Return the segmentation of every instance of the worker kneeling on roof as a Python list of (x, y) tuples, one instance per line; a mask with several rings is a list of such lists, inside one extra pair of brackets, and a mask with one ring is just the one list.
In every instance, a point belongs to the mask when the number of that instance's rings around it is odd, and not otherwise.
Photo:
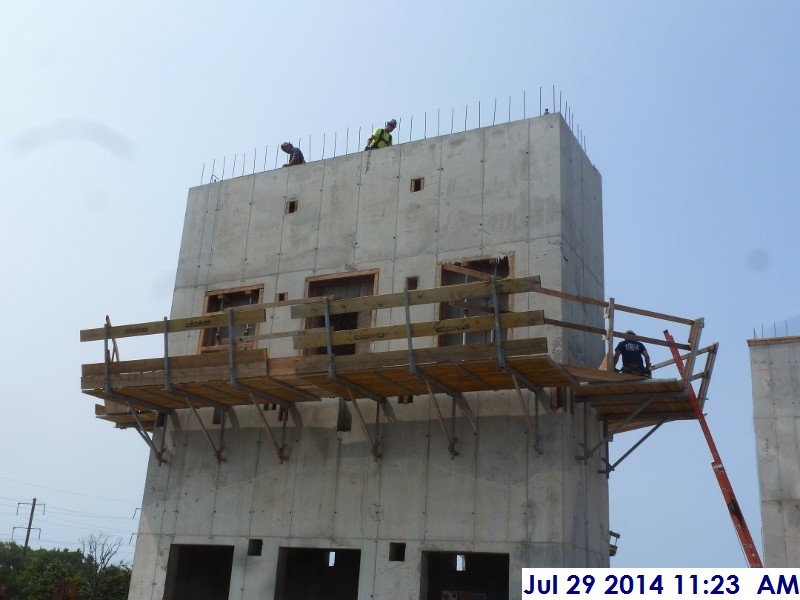
[[(628, 329), (626, 339), (620, 341), (616, 347), (613, 359), (614, 369), (623, 373), (643, 375), (647, 377), (651, 377), (651, 363), (649, 355), (644, 345), (632, 337), (636, 335), (634, 331)], [(622, 356), (622, 368), (619, 370), (615, 367), (620, 356)]]

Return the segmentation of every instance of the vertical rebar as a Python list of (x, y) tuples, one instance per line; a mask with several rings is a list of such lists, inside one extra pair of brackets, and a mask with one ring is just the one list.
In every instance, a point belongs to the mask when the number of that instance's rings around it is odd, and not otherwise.
[(210, 178), (210, 182), (212, 181), (215, 175), (214, 171), (215, 169), (215, 159), (213, 159), (212, 164), (212, 172)]
[(561, 113), (562, 109), (562, 91), (559, 91), (559, 111), (557, 112)]
[(279, 147), (276, 147), (275, 158), (274, 164), (274, 168), (277, 169), (278, 155), (278, 153)]
[(361, 136), (361, 126), (359, 126), (358, 133), (358, 144), (357, 148), (360, 149), (361, 149), (361, 142), (360, 144)]
[(411, 116), (410, 119), (409, 138), (409, 143), (411, 140), (413, 129), (413, 116)]
[(454, 107), (451, 107), (451, 128), (450, 133), (452, 134), (454, 130)]
[[(323, 133), (323, 140), (321, 157), (324, 161), (325, 156), (326, 142), (326, 133)], [(335, 155), (335, 150), (334, 152), (334, 157)]]
[(465, 116), (464, 127), (464, 131), (466, 131), (467, 127), (468, 109), (468, 105), (465, 105)]
[(236, 164), (237, 154), (235, 154), (234, 157), (233, 166), (232, 164), (231, 178), (235, 177), (235, 168)]
[(200, 185), (202, 185), (204, 175), (205, 163), (203, 163), (203, 165), (201, 173)]
[(242, 175), (243, 177), (245, 173), (246, 159), (246, 153), (243, 153), (242, 170)]
[(345, 155), (348, 153), (349, 149), (349, 126), (346, 130), (346, 144)]
[(496, 121), (497, 100), (495, 97), (494, 102), (493, 115), (492, 124), (493, 125), (495, 125)]
[(221, 180), (224, 180), (225, 172), (226, 156), (223, 157), (222, 175)]
[(425, 110), (424, 115), (423, 134), (423, 139), (427, 139), (427, 113)]
[(265, 148), (264, 164), (263, 171), (266, 171), (266, 167), (268, 155), (268, 145), (266, 145)]

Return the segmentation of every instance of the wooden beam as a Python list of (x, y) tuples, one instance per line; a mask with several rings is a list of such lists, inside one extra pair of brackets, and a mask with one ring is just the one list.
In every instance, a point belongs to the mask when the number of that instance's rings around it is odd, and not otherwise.
[[(422, 348), (414, 350), (415, 361), (419, 364), (490, 360), (496, 359), (497, 349), (494, 343), (474, 344)], [(408, 351), (404, 349), (392, 351), (338, 356), (334, 357), (335, 372), (361, 371), (393, 366), (408, 366)], [(547, 338), (531, 338), (519, 340), (507, 340), (504, 345), (507, 357), (547, 353)], [(299, 358), (295, 365), (297, 375), (326, 372), (328, 359), (326, 354)]]
[[(478, 282), (418, 290), (409, 291), (409, 305), (416, 305), (463, 300), (474, 298), (487, 298), (491, 296), (491, 282)], [(404, 306), (404, 292), (398, 292), (380, 295), (341, 299), (329, 303), (329, 313), (330, 315)], [(540, 286), (540, 276), (522, 278), (497, 280), (497, 289), (499, 294), (525, 293), (538, 290)], [(324, 316), (324, 311), (322, 301), (291, 307), (291, 318), (302, 318)]]
[[(174, 333), (193, 330), (228, 326), (228, 315), (223, 312), (185, 318), (168, 320), (169, 332)], [(139, 323), (110, 327), (109, 332), (110, 337), (120, 338), (164, 333), (164, 320), (152, 322)], [(266, 311), (262, 309), (251, 309), (233, 310), (233, 319), (234, 325), (253, 323), (260, 323), (266, 321)], [(105, 328), (90, 329), (80, 331), (80, 342), (104, 340)]]
[[(493, 316), (480, 316), (411, 324), (411, 333), (412, 337), (434, 336), (492, 330), (495, 325)], [(387, 326), (336, 331), (332, 333), (332, 345), (338, 345), (407, 338), (407, 326), (403, 324)], [(515, 313), (507, 313), (500, 315), (500, 327), (507, 328), (542, 325), (544, 321), (543, 310)], [(299, 332), (295, 339), (294, 348), (311, 348), (325, 346), (327, 342), (326, 333)]]
[(492, 275), (481, 271), (480, 271), (452, 263), (442, 263), (441, 265), (442, 269), (461, 274), (483, 281), (491, 281)]

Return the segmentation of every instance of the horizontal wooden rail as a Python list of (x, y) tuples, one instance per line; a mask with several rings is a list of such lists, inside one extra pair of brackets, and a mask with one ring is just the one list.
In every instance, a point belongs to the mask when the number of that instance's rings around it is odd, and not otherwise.
[[(228, 326), (228, 316), (224, 312), (199, 316), (169, 320), (168, 324), (170, 333), (202, 329)], [(109, 327), (109, 338), (120, 338), (158, 334), (164, 334), (164, 320), (157, 321)], [(233, 319), (234, 325), (260, 323), (266, 321), (266, 311), (262, 309), (250, 309), (234, 310)], [(80, 330), (80, 342), (104, 340), (105, 328)]]
[[(690, 326), (694, 324), (694, 320), (658, 312), (651, 311), (614, 303), (614, 309), (616, 310), (684, 324)], [(606, 308), (610, 305), (607, 301), (571, 294), (557, 290), (542, 287), (535, 292), (545, 295), (548, 295), (585, 304)]]
[[(460, 284), (422, 290), (408, 291), (409, 305), (416, 305), (464, 300), (475, 298), (488, 298), (492, 294), (490, 282), (479, 282), (475, 283)], [(403, 291), (380, 295), (336, 300), (329, 303), (329, 315), (405, 306)], [(540, 276), (534, 276), (515, 279), (497, 280), (497, 290), (499, 294), (520, 293), (538, 290), (540, 286)], [(295, 306), (291, 310), (291, 317), (296, 318), (316, 317), (324, 315), (323, 302), (318, 302)]]
[[(494, 316), (479, 316), (411, 324), (411, 337), (433, 336), (494, 330), (495, 325)], [(406, 324), (396, 325), (337, 331), (332, 333), (332, 345), (338, 345), (406, 338), (409, 333)], [(543, 310), (500, 314), (499, 318), (501, 328), (510, 328), (545, 324)], [(325, 346), (327, 342), (326, 332), (301, 332), (295, 337), (294, 348), (311, 348)]]
[[(684, 350), (691, 350), (692, 348), (689, 344), (675, 343), (671, 343), (660, 339), (637, 335), (633, 336), (629, 334), (617, 331), (613, 331), (613, 336), (626, 339), (634, 339), (638, 341), (645, 342), (655, 345), (670, 347), (675, 347)], [(544, 318), (544, 324), (549, 325), (604, 335), (606, 334), (606, 330), (601, 328), (583, 325), (575, 323), (547, 318)]]

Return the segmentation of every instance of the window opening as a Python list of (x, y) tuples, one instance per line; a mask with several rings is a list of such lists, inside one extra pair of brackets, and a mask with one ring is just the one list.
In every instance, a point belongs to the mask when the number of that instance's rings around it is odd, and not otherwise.
[[(442, 286), (488, 281), (494, 276), (498, 280), (510, 277), (510, 268), (509, 257), (505, 257), (440, 264), (440, 280)], [(493, 300), (489, 297), (484, 299), (477, 298), (466, 301), (452, 301), (440, 304), (440, 319), (447, 319), (493, 315)], [(494, 342), (494, 329), (487, 331), (473, 332), (445, 335), (439, 337), (439, 345), (462, 345), (478, 343)], [(509, 311), (509, 299), (507, 294), (500, 294), (498, 298), (500, 313)]]
[[(250, 286), (246, 287), (206, 292), (203, 315), (221, 313), (230, 308), (246, 306), (261, 303), (263, 293), (263, 286)], [(227, 350), (230, 339), (230, 333), (227, 326), (212, 328), (202, 330), (200, 345), (200, 352), (210, 352)], [(242, 336), (256, 334), (258, 330), (258, 324), (240, 324), (235, 326), (232, 333), (235, 338)], [(254, 348), (257, 342), (251, 341), (236, 344), (240, 348)]]
[(297, 548), (281, 547), (279, 551), (274, 600), (291, 600), (311, 598), (335, 598), (339, 600), (357, 600), (360, 566), (360, 550), (346, 549), (337, 549), (333, 551), (328, 548)]
[(456, 571), (461, 572), (466, 571), (466, 558), (464, 554), (456, 554)]
[(422, 561), (422, 574), (428, 573), (421, 580), (421, 591), (420, 598), (424, 600), (460, 600), (468, 598), (478, 600), (506, 600), (509, 596), (509, 554), (501, 554), (453, 552), (423, 552)]
[(248, 539), (248, 556), (261, 556), (263, 547), (263, 539)]
[(409, 291), (418, 289), (418, 276), (408, 276), (405, 281), (405, 286)]
[(165, 584), (164, 600), (228, 600), (233, 558), (234, 546), (194, 545), (182, 545), (174, 544), (170, 547)]
[[(328, 296), (337, 299), (374, 295), (377, 278), (377, 270), (357, 275), (348, 274), (342, 275), (323, 276), (308, 279), (307, 296), (312, 297)], [(373, 311), (367, 310), (362, 312), (358, 312), (330, 315), (330, 324), (333, 331), (340, 331), (368, 327), (372, 325)], [(340, 344), (333, 346), (333, 354), (338, 355), (356, 354), (356, 344)], [(307, 319), (306, 329), (325, 328), (325, 320), (323, 316)], [(307, 354), (327, 354), (326, 346), (308, 349)], [(369, 343), (359, 344), (359, 349), (367, 350)]]
[(405, 560), (406, 543), (394, 542), (390, 542), (389, 547), (389, 561), (401, 562)]
[(412, 193), (421, 191), (424, 187), (424, 178), (411, 178), (410, 189)]
[(280, 302), (286, 301), (288, 296), (287, 292), (278, 292), (280, 293), (276, 293), (275, 300), (275, 301)]
[(398, 403), (400, 405), (409, 404), (413, 403), (413, 395), (402, 395), (397, 397)]
[(290, 200), (285, 203), (285, 214), (290, 214), (296, 212), (298, 208), (298, 201), (296, 200)]
[(337, 418), (337, 424), (336, 428), (337, 432), (342, 432), (351, 431), (352, 423), (352, 417), (346, 405), (346, 401), (340, 397), (339, 402)]

